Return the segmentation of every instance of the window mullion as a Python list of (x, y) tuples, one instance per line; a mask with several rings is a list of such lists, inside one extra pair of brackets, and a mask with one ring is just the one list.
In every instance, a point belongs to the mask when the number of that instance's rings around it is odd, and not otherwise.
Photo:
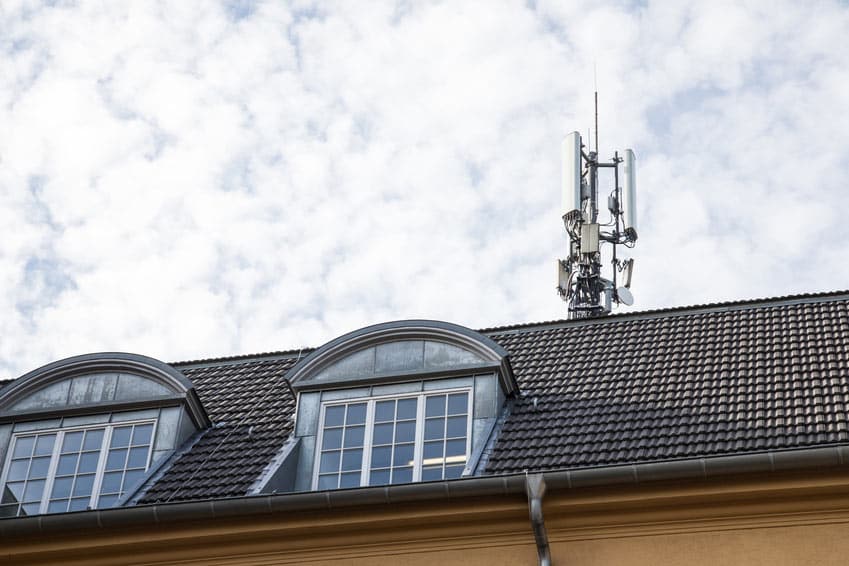
[(414, 453), (413, 482), (420, 482), (422, 471), (423, 447), (424, 424), (425, 394), (420, 394), (417, 398), (416, 427), (415, 434)]
[(111, 443), (111, 438), (114, 427), (111, 423), (105, 427), (104, 438), (101, 448), (90, 500), (89, 507), (93, 509), (97, 508), (106, 462), (109, 447)]
[(375, 405), (376, 401), (373, 399), (367, 403), (367, 407), (363, 447), (363, 452), (361, 475), (360, 486), (368, 486), (371, 463), (371, 452), (373, 441), (373, 434), (375, 414)]
[[(45, 483), (44, 491), (40, 505), (39, 514), (46, 514), (49, 503), (50, 496), (55, 479), (56, 472), (58, 465), (59, 455), (61, 451), (61, 447), (64, 437), (65, 431), (59, 429), (56, 433), (55, 443), (53, 449)], [(36, 439), (39, 437), (36, 434)]]

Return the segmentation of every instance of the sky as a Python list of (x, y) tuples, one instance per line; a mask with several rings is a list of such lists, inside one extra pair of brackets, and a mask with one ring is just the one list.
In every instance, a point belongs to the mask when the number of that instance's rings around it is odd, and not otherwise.
[(485, 1), (417, 2), (137, 1), (28, 2), (1, 0), (0, 16), (0, 378), (14, 377), (65, 356), (102, 351), (127, 351), (173, 361), (317, 346), (341, 334), (372, 323), (411, 318), (441, 319), (473, 328), (565, 318), (566, 306), (556, 294), (555, 259), (568, 253), (560, 212), (560, 142), (567, 133), (593, 127), (593, 89), (599, 92), (599, 147), (602, 159), (632, 147), (637, 157), (639, 241), (627, 255), (634, 258), (633, 305), (614, 312), (849, 288), (846, 169), (849, 161), (849, 5), (835, 2), (611, 2)]

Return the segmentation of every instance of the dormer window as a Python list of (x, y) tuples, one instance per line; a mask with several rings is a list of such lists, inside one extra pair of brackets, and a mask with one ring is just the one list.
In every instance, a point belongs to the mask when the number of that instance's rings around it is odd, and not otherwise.
[(321, 414), (321, 430), (314, 488), (318, 490), (457, 478), (461, 476), (469, 459), (471, 432), (469, 413), (470, 389), (397, 397), (384, 397), (323, 404)]

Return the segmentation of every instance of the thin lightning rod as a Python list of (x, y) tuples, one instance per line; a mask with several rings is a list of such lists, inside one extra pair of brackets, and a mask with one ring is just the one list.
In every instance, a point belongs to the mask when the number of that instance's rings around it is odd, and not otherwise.
[(597, 89), (594, 93), (595, 113), (595, 151), (599, 154), (598, 130), (598, 94)]

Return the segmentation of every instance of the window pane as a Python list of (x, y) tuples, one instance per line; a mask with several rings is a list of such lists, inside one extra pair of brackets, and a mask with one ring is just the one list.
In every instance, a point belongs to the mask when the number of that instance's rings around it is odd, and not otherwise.
[(77, 475), (73, 490), (73, 496), (86, 496), (91, 494), (95, 476), (94, 474)]
[(340, 457), (341, 451), (333, 451), (321, 454), (319, 471), (322, 473), (331, 472), (335, 472), (339, 470)]
[(50, 457), (32, 458), (28, 475), (29, 478), (46, 478), (51, 458)]
[(9, 469), (7, 480), (12, 481), (25, 479), (27, 473), (29, 461), (27, 460), (17, 460), (12, 462)]
[(124, 468), (127, 454), (127, 448), (115, 449), (109, 451), (108, 453), (106, 465), (106, 470), (119, 470)]
[(68, 505), (68, 499), (61, 499), (63, 500), (52, 501), (49, 503), (47, 511), (49, 513), (56, 513), (63, 512), (67, 511)]
[(60, 456), (57, 471), (57, 475), (70, 475), (75, 473), (78, 459), (78, 454), (71, 454), (69, 455), (64, 455)]
[(78, 473), (91, 473), (96, 471), (99, 458), (99, 452), (88, 452), (81, 455), (78, 469)]
[(379, 470), (377, 471), (372, 471), (370, 477), (369, 485), (384, 485), (389, 484), (390, 480), (390, 470)]
[(34, 453), (35, 456), (48, 456), (52, 454), (54, 442), (56, 437), (55, 433), (48, 435), (42, 435), (37, 438)]
[(31, 456), (35, 441), (35, 437), (29, 436), (31, 437), (21, 437), (17, 438), (13, 455), (14, 458), (24, 457), (28, 458)]
[(39, 513), (40, 503), (33, 503), (31, 504), (26, 504), (22, 506), (21, 511), (21, 515), (35, 515)]
[(374, 427), (373, 443), (378, 445), (383, 444), (391, 444), (393, 439), (393, 423), (385, 423), (383, 424), (376, 424)]
[(18, 509), (18, 504), (13, 504), (11, 505), (0, 505), (0, 518), (5, 518), (12, 517), (16, 516)]
[(108, 473), (105, 473), (103, 477), (101, 489), (101, 493), (119, 493), (121, 489), (121, 484), (123, 473), (121, 472), (112, 472)]
[(70, 496), (73, 479), (71, 476), (66, 478), (57, 478), (54, 482), (52, 490), (51, 497), (55, 499), (62, 498), (66, 498)]
[(113, 429), (112, 435), (110, 443), (110, 447), (115, 448), (124, 447), (129, 446), (132, 428), (131, 426), (124, 426)]
[(344, 425), (345, 406), (341, 405), (339, 406), (334, 406), (326, 407), (325, 412), (325, 421), (324, 426), (327, 427)]
[(394, 419), (395, 407), (395, 400), (391, 401), (381, 401), (376, 403), (375, 408), (375, 422), (382, 422), (391, 421)]
[(395, 442), (413, 442), (415, 435), (415, 421), (410, 421), (406, 422), (401, 422), (396, 424), (395, 435)]
[(446, 437), (450, 438), (455, 437), (465, 437), (467, 430), (467, 416), (462, 416), (460, 417), (448, 417)]
[(344, 471), (349, 471), (360, 470), (362, 466), (362, 461), (363, 449), (358, 449), (356, 450), (347, 450), (343, 453), (342, 460), (342, 465), (341, 469)]
[(31, 481), (27, 482), (24, 492), (24, 496), (23, 500), (27, 502), (36, 502), (41, 500), (45, 485), (45, 480), (38, 480), (36, 481)]
[(425, 440), (444, 439), (444, 426), (445, 418), (433, 418), (431, 419), (427, 419), (425, 423), (425, 429), (424, 436)]
[(377, 447), (373, 448), (372, 453), (371, 468), (385, 468), (391, 466), (391, 457), (392, 449), (388, 445), (383, 447)]
[(417, 401), (416, 397), (411, 399), (402, 399), (397, 401), (397, 420), (410, 419), (415, 419), (417, 412)]
[(87, 497), (83, 497), (81, 498), (76, 498), (71, 500), (69, 511), (80, 511), (88, 509), (90, 499)]
[(458, 439), (456, 440), (448, 440), (446, 443), (446, 457), (459, 456), (465, 456), (466, 446), (466, 439)]
[(347, 418), (346, 423), (347, 425), (358, 424), (364, 424), (366, 417), (366, 403), (360, 403), (356, 404), (348, 405), (347, 412)]
[(422, 481), (431, 481), (438, 480), (442, 479), (442, 466), (441, 465), (437, 466), (433, 466), (427, 467), (427, 466), (422, 469)]
[(102, 444), (103, 435), (104, 431), (101, 429), (96, 430), (90, 430), (86, 431), (83, 447), (84, 450), (99, 450)]
[(461, 477), (463, 471), (465, 466), (463, 465), (457, 465), (455, 466), (446, 466), (445, 471), (445, 479), (453, 479)]
[(344, 473), (341, 475), (340, 488), (344, 488), (359, 487), (360, 483), (360, 471), (355, 473)]
[(403, 466), (412, 465), (413, 461), (414, 447), (412, 444), (405, 444), (403, 445), (396, 445), (394, 451), (394, 466)]
[(431, 396), (426, 398), (426, 409), (425, 416), (430, 417), (443, 416), (445, 413), (445, 398), (444, 394), (439, 396)]
[(359, 447), (363, 445), (365, 426), (354, 426), (356, 427), (345, 428), (345, 434), (344, 447)]
[(404, 468), (397, 468), (393, 469), (392, 480), (393, 484), (403, 483), (407, 483), (412, 482), (412, 467), (406, 467)]
[(461, 394), (452, 394), (448, 396), (448, 414), (451, 415), (463, 414), (468, 412), (468, 393), (463, 393)]
[(323, 449), (336, 449), (341, 448), (342, 442), (342, 428), (336, 429), (329, 429), (324, 431), (323, 438)]
[(338, 474), (333, 474), (331, 475), (325, 475), (319, 476), (318, 489), (321, 490), (332, 489), (336, 489), (338, 484)]
[(137, 487), (137, 486), (142, 479), (145, 472), (142, 470), (133, 470), (125, 472), (122, 491), (126, 492), (133, 488)]
[(7, 504), (8, 503), (16, 503), (21, 501), (23, 497), (24, 486), (24, 482), (7, 483), (3, 491), (1, 503)]
[(127, 468), (142, 468), (146, 467), (147, 462), (148, 450), (147, 446), (130, 448), (127, 464)]
[(84, 433), (80, 431), (65, 433), (62, 448), (62, 453), (71, 453), (80, 451)]
[(150, 444), (153, 427), (153, 424), (137, 425), (133, 431), (132, 440), (132, 444), (137, 445)]
[(98, 508), (108, 508), (112, 507), (117, 503), (119, 495), (107, 495), (105, 496), (101, 496), (98, 502)]
[(443, 456), (443, 440), (437, 440), (439, 441), (427, 442), (424, 443), (423, 457), (426, 463), (434, 459), (441, 459)]

